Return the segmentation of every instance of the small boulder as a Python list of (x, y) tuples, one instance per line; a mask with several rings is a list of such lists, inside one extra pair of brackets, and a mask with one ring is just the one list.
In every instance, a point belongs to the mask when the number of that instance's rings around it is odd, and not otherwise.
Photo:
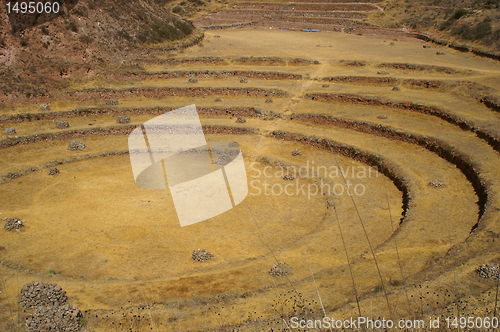
[(16, 134), (16, 132), (15, 128), (6, 128), (4, 131), (5, 134), (8, 135), (12, 135)]

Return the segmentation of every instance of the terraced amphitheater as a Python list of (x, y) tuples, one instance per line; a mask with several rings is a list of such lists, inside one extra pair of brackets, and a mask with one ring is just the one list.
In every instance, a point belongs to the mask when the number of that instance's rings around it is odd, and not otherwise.
[[(441, 330), (446, 330), (446, 317), (498, 317), (498, 276), (488, 272), (500, 262), (500, 167), (499, 62), (403, 36), (360, 36), (355, 33), (372, 29), (361, 22), (365, 11), (377, 10), (377, 2), (244, 2), (206, 19), (213, 26), (266, 20), (274, 29), (251, 26), (240, 29), (207, 30), (200, 45), (152, 58), (145, 56), (129, 64), (85, 79), (73, 80), (67, 89), (47, 96), (2, 99), (0, 166), (1, 218), (14, 218), (1, 236), (0, 259), (0, 325), (4, 331), (19, 331), (27, 312), (18, 305), (22, 286), (34, 281), (56, 283), (66, 292), (69, 304), (80, 308), (82, 331), (311, 331), (310, 327), (295, 328), (293, 317), (308, 320), (360, 318), (411, 320), (413, 330), (432, 330), (428, 320), (440, 318)], [(234, 208), (206, 221), (180, 228), (170, 191), (141, 189), (135, 183), (130, 164), (127, 139), (132, 130), (158, 115), (195, 103), (208, 142), (237, 142), (242, 149), (250, 191), (245, 200)], [(354, 34), (325, 32), (350, 28)], [(321, 32), (290, 31), (320, 27)]]

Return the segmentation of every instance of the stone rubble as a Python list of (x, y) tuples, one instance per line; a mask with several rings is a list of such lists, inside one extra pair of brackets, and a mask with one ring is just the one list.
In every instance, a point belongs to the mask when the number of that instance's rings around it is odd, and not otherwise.
[(41, 104), (39, 107), (40, 110), (43, 111), (49, 111), (51, 108), (49, 104)]
[(106, 105), (113, 106), (115, 106), (119, 104), (118, 100), (114, 99), (106, 99)]
[(428, 184), (428, 185), (436, 188), (443, 187), (446, 185), (444, 181), (440, 180), (436, 180), (434, 181), (430, 181)]
[(288, 180), (288, 181), (296, 179), (291, 175), (289, 174), (285, 175), (283, 177), (284, 180)]
[(82, 150), (86, 148), (86, 146), (83, 142), (76, 140), (72, 140), (67, 149), (73, 151)]
[(382, 75), (387, 75), (390, 73), (386, 71), (378, 71), (377, 74)]
[(217, 102), (221, 102), (222, 101), (221, 97), (216, 97), (214, 101)]
[(25, 221), (21, 220), (18, 218), (4, 218), (6, 221), (4, 226), (5, 230), (10, 231), (15, 229), (18, 230), (22, 227), (24, 227), (24, 225)]
[(389, 117), (385, 115), (378, 115), (377, 118), (380, 119), (386, 119)]
[(290, 273), (290, 269), (287, 263), (283, 262), (279, 262), (274, 264), (273, 265), (269, 272), (270, 275), (275, 276), (285, 276), (289, 274)]
[(26, 327), (29, 332), (50, 332), (54, 331), (67, 332), (76, 332), (80, 331), (80, 318), (83, 317), (82, 312), (77, 307), (68, 305), (66, 292), (59, 285), (39, 282), (35, 282), (24, 285), (21, 291), (21, 296), (20, 303), (24, 308), (34, 310), (31, 314), (27, 315), (26, 320)]
[(394, 86), (392, 90), (393, 91), (401, 91), (401, 88), (398, 86)]
[(298, 149), (296, 149), (292, 151), (291, 154), (293, 156), (301, 156), (302, 154), (302, 152)]
[(273, 102), (272, 98), (266, 98), (265, 103), (272, 103)]
[(241, 77), (240, 79), (240, 83), (248, 83), (248, 78), (246, 77)]
[(236, 121), (238, 123), (245, 123), (246, 121), (247, 120), (243, 117), (238, 117)]
[(126, 124), (130, 123), (130, 119), (131, 120), (129, 116), (127, 116), (121, 115), (123, 116), (118, 116), (117, 119), (117, 123), (122, 124)]
[(21, 296), (20, 303), (24, 308), (29, 309), (35, 309), (40, 306), (58, 306), (66, 304), (67, 300), (67, 296), (65, 291), (59, 285), (40, 282), (35, 282), (24, 285), (21, 290)]
[(55, 175), (60, 174), (60, 172), (56, 167), (53, 167), (49, 168), (48, 174), (51, 175)]
[(194, 250), (192, 254), (192, 259), (199, 262), (205, 262), (213, 258), (213, 256), (210, 252), (205, 249), (196, 249), (198, 250)]
[(56, 128), (61, 129), (70, 127), (69, 126), (69, 125), (68, 121), (56, 121)]
[(198, 83), (198, 79), (194, 77), (190, 77), (188, 80), (188, 82), (193, 83)]
[(479, 266), (477, 270), (478, 274), (479, 272), (480, 277), (487, 278), (495, 279), (499, 279), (500, 271), (500, 264), (484, 264), (480, 266)]

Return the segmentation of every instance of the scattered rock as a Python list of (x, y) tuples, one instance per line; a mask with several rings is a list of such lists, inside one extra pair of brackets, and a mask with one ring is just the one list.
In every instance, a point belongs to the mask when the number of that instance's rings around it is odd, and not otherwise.
[(215, 38), (220, 38), (220, 35), (214, 35)]
[(4, 131), (5, 134), (7, 135), (11, 135), (16, 134), (16, 132), (15, 128), (6, 128)]
[(446, 185), (444, 181), (440, 180), (434, 180), (436, 181), (431, 181), (427, 184), (430, 186), (438, 188), (440, 187), (444, 187)]
[(300, 150), (298, 149), (296, 149), (291, 152), (292, 156), (300, 156), (302, 154)]
[(221, 97), (216, 97), (215, 100), (215, 102), (221, 102), (222, 101)]
[(294, 178), (295, 177), (289, 174), (285, 175), (283, 177), (284, 180), (288, 180), (288, 181), (296, 179)]
[(389, 117), (385, 115), (378, 115), (377, 118), (380, 119), (386, 119)]
[(435, 53), (438, 55), (445, 55), (445, 53), (443, 52), (438, 51), (438, 52)]
[(60, 174), (60, 171), (55, 167), (51, 167), (48, 172), (49, 175), (56, 175)]
[(390, 73), (386, 71), (378, 71), (377, 74), (382, 75), (387, 75)]
[(246, 121), (247, 120), (243, 117), (238, 117), (236, 121), (238, 123), (245, 123)]
[(67, 296), (65, 291), (59, 285), (55, 284), (44, 283), (38, 282), (35, 282), (24, 285), (21, 290), (21, 296), (20, 303), (24, 308), (29, 309), (34, 309), (40, 306), (60, 306), (66, 304), (67, 300)]
[(394, 86), (392, 90), (393, 91), (401, 91), (401, 88), (398, 86)]
[(327, 200), (328, 207), (329, 206), (334, 206), (335, 205), (335, 201), (333, 200)]
[(67, 149), (73, 151), (82, 150), (86, 148), (86, 146), (83, 142), (76, 140), (72, 140)]
[(390, 45), (395, 45), (395, 43), (393, 42), (391, 42)]
[(248, 78), (246, 77), (241, 77), (240, 79), (240, 83), (248, 83)]
[(239, 146), (237, 142), (230, 142), (228, 145), (228, 147), (238, 147)]
[(125, 124), (129, 123), (131, 119), (130, 118), (129, 116), (122, 115), (117, 117), (117, 123), (121, 124)]
[(5, 230), (10, 231), (15, 229), (18, 230), (22, 227), (24, 227), (24, 225), (25, 221), (21, 220), (18, 218), (5, 218), (6, 221), (4, 226)]
[(192, 259), (199, 262), (205, 262), (213, 258), (213, 256), (210, 252), (205, 249), (196, 249), (198, 250), (194, 250), (192, 254)]
[(51, 108), (49, 104), (41, 104), (39, 107), (41, 111), (49, 111)]
[(290, 273), (290, 269), (288, 264), (284, 262), (277, 262), (279, 263), (275, 263), (271, 268), (269, 272), (270, 275), (275, 276), (285, 276), (289, 274)]
[(431, 48), (432, 46), (428, 44), (424, 44), (423, 47), (424, 48)]
[(499, 279), (500, 275), (500, 265), (498, 264), (484, 264), (480, 266), (479, 266), (477, 270), (480, 276), (484, 278)]
[(198, 83), (198, 79), (194, 77), (190, 77), (188, 80), (189, 83)]
[(106, 105), (115, 106), (119, 104), (118, 100), (114, 99), (108, 99), (104, 102), (106, 102)]
[(331, 86), (328, 84), (322, 84), (322, 86), (323, 88), (327, 88)]
[(70, 127), (69, 126), (69, 125), (68, 121), (56, 121), (56, 128), (61, 129)]
[(273, 102), (272, 98), (266, 98), (265, 103), (272, 103)]

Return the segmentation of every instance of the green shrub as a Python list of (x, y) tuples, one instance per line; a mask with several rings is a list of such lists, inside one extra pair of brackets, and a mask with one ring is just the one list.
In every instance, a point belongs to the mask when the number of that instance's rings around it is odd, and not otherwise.
[(42, 26), (40, 30), (43, 35), (49, 35), (49, 32), (46, 26)]
[(178, 6), (175, 6), (172, 10), (172, 12), (178, 14), (182, 12), (183, 11), (182, 7)]

